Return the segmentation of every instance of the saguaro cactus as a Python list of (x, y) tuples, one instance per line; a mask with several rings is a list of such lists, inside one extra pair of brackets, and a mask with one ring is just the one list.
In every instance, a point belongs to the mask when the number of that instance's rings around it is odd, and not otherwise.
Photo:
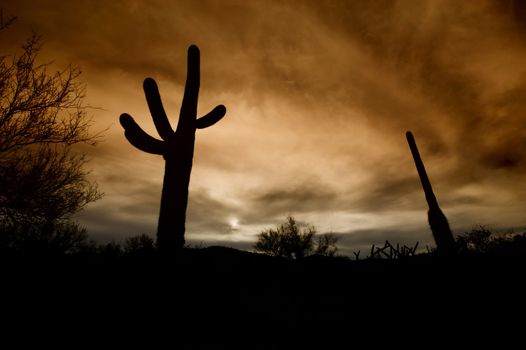
[(446, 217), (443, 213), (439, 206), (433, 191), (422, 160), (412, 133), (409, 131), (405, 134), (416, 166), (429, 208), (428, 213), (428, 221), (439, 253), (447, 255), (454, 253), (455, 249), (455, 242)]
[(197, 119), (197, 106), (200, 81), (200, 56), (198, 47), (193, 45), (188, 48), (187, 78), (178, 123), (175, 133), (171, 127), (163, 107), (156, 82), (151, 78), (146, 78), (143, 85), (146, 98), (156, 129), (163, 141), (157, 139), (149, 135), (142, 130), (130, 115), (125, 113), (120, 116), (120, 122), (125, 130), (125, 136), (132, 145), (145, 152), (164, 156), (165, 161), (165, 169), (157, 234), (157, 246), (162, 249), (174, 249), (181, 248), (184, 244), (185, 220), (188, 198), (188, 190), (193, 159), (195, 135), (196, 129), (202, 129), (213, 125), (225, 115), (226, 109), (223, 105), (219, 105), (206, 115)]

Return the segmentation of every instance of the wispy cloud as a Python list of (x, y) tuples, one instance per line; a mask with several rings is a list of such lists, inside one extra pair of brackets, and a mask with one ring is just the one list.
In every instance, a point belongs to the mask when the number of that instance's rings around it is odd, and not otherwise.
[[(439, 199), (454, 228), (489, 221), (497, 225), (520, 224), (524, 207), (526, 160), (526, 72), (525, 7), (521, 1), (495, 1), (459, 2), (450, 0), (349, 2), (345, 1), (220, 1), (114, 1), (110, 3), (8, 0), (4, 7), (21, 18), (6, 41), (7, 49), (20, 42), (30, 26), (45, 36), (44, 56), (56, 59), (57, 64), (73, 62), (82, 66), (88, 89), (90, 103), (106, 109), (93, 114), (99, 125), (110, 126), (106, 141), (93, 154), (92, 169), (107, 197), (88, 209), (83, 220), (93, 232), (114, 232), (117, 237), (131, 231), (154, 231), (162, 176), (162, 160), (143, 154), (127, 145), (116, 119), (121, 112), (130, 112), (147, 131), (155, 133), (140, 85), (146, 76), (156, 77), (172, 123), (176, 122), (186, 71), (186, 47), (196, 42), (202, 49), (202, 80), (199, 113), (203, 114), (220, 102), (228, 108), (227, 117), (211, 129), (198, 132), (188, 217), (189, 237), (212, 237), (217, 230), (217, 241), (252, 239), (259, 229), (293, 213), (303, 220), (314, 219), (320, 228), (348, 226), (340, 231), (351, 237), (375, 237), (374, 228), (355, 226), (348, 217), (376, 217), (379, 232), (401, 232), (405, 229), (392, 212), (408, 221), (415, 212), (421, 212), (420, 228), (410, 229), (425, 234), (425, 203), (403, 132), (413, 130)], [(232, 219), (239, 219), (239, 227), (232, 231)]]

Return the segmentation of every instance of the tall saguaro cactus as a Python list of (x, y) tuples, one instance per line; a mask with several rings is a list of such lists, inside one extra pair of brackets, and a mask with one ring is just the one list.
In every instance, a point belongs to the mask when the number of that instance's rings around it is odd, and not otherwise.
[(416, 166), (429, 208), (428, 213), (428, 220), (434, 239), (436, 243), (438, 252), (445, 255), (453, 254), (455, 250), (455, 242), (446, 217), (443, 213), (439, 206), (433, 191), (422, 160), (419, 153), (415, 140), (411, 132), (409, 131), (405, 134)]
[(148, 106), (152, 116), (156, 129), (163, 141), (157, 139), (149, 135), (141, 129), (131, 116), (125, 113), (120, 116), (120, 122), (125, 130), (125, 136), (132, 145), (145, 152), (164, 156), (165, 161), (165, 168), (157, 235), (157, 246), (162, 249), (178, 249), (184, 245), (185, 219), (188, 200), (188, 190), (193, 158), (196, 129), (206, 128), (218, 122), (226, 113), (226, 109), (223, 105), (219, 105), (206, 115), (197, 119), (197, 106), (200, 82), (200, 54), (197, 46), (193, 45), (188, 48), (187, 78), (178, 123), (175, 133), (171, 127), (163, 107), (156, 82), (151, 78), (146, 78), (143, 85)]

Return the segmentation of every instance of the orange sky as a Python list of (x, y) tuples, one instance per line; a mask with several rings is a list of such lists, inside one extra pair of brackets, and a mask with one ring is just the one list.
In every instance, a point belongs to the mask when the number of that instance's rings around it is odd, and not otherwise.
[(186, 72), (186, 47), (195, 42), (201, 49), (201, 90), (198, 113), (203, 114), (219, 103), (227, 107), (227, 116), (213, 127), (197, 132), (187, 223), (187, 238), (190, 243), (221, 244), (249, 248), (259, 230), (270, 227), (290, 215), (315, 225), (320, 232), (342, 233), (340, 247), (347, 253), (387, 239), (393, 242), (433, 244), (426, 220), (426, 204), (403, 133), (412, 129), (439, 201), (455, 233), (480, 223), (496, 228), (524, 228), (526, 155), (526, 7), (517, 1), (296, 1), (48, 1), (4, 0), (3, 10), (19, 19), (0, 39), (2, 53), (13, 54), (32, 29), (43, 36), (42, 60), (60, 68), (71, 62), (83, 69), (81, 80), (87, 84), (87, 103), (101, 108), (90, 111), (97, 130), (109, 127), (103, 143), (90, 150), (92, 175), (106, 195), (77, 216), (96, 239), (119, 239), (141, 233), (155, 234), (162, 182), (163, 158), (140, 152), (125, 141), (117, 116), (129, 112), (148, 133), (156, 135), (141, 87), (144, 77), (155, 77), (172, 124), (176, 124)]

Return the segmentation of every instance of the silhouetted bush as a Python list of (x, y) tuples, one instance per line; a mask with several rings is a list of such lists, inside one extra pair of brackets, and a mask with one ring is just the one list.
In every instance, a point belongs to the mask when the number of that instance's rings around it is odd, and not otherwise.
[(89, 239), (86, 229), (71, 221), (64, 221), (57, 223), (42, 225), (4, 223), (0, 225), (0, 248), (3, 250), (33, 254), (70, 255), (92, 253), (96, 253), (96, 244)]
[(282, 257), (289, 259), (300, 259), (307, 256), (315, 254), (329, 256), (334, 256), (337, 250), (336, 243), (338, 239), (334, 234), (327, 234), (316, 236), (316, 230), (314, 226), (308, 225), (303, 229), (300, 228), (294, 218), (290, 216), (288, 216), (285, 223), (280, 224), (276, 229), (269, 229), (259, 234), (258, 239), (254, 247), (256, 251), (273, 256)]
[(338, 237), (332, 233), (325, 233), (327, 234), (318, 235), (317, 238), (315, 254), (326, 256), (333, 256), (337, 253), (337, 248), (336, 244), (338, 240)]
[(485, 226), (480, 225), (465, 233), (457, 237), (456, 241), (458, 249), (462, 253), (486, 254), (506, 256), (513, 256), (526, 254), (526, 232), (518, 233), (509, 232), (501, 234), (497, 234), (493, 232)]
[(509, 234), (503, 237), (498, 237), (494, 238), (494, 247), (492, 251), (495, 254), (502, 256), (526, 256), (526, 232), (515, 234)]
[(484, 253), (488, 252), (491, 248), (493, 244), (494, 237), (492, 237), (493, 234), (490, 230), (483, 226), (478, 226), (467, 232), (457, 237), (456, 241), (458, 246), (461, 251), (468, 251), (480, 253)]
[(122, 256), (123, 255), (123, 251), (122, 246), (114, 242), (111, 242), (106, 244), (98, 246), (98, 253), (102, 258), (109, 259), (116, 259)]
[(124, 251), (126, 254), (130, 254), (147, 253), (153, 251), (155, 248), (154, 240), (149, 236), (145, 234), (134, 236), (126, 239), (124, 245)]

